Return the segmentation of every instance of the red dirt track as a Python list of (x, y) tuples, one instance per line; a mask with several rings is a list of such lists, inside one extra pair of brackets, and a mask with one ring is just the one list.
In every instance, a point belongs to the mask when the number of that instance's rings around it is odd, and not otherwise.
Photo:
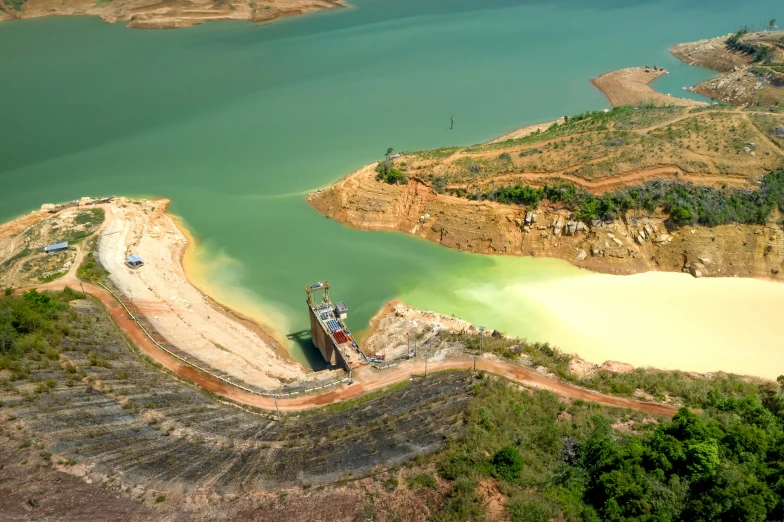
[[(272, 410), (276, 407), (274, 399), (253, 394), (226, 384), (220, 380), (183, 363), (155, 345), (129, 316), (124, 309), (111, 294), (102, 288), (88, 283), (81, 283), (85, 291), (100, 300), (118, 325), (142, 352), (178, 375), (195, 383), (204, 389), (242, 404)], [(476, 359), (476, 369), (495, 374), (525, 386), (548, 390), (563, 398), (588, 401), (606, 406), (631, 409), (662, 416), (672, 417), (678, 410), (676, 406), (647, 402), (603, 394), (560, 382), (516, 365), (480, 359)], [(377, 377), (362, 382), (358, 379), (351, 385), (342, 385), (325, 392), (293, 398), (282, 398), (277, 401), (278, 408), (283, 411), (298, 411), (322, 406), (357, 397), (367, 392), (383, 388), (412, 377), (415, 370), (417, 374), (424, 373), (424, 362), (413, 367), (395, 368), (377, 373)], [(467, 358), (433, 363), (428, 363), (428, 371), (435, 371), (473, 368), (473, 359)], [(39, 286), (38, 290), (59, 290), (67, 286), (80, 290), (80, 282), (70, 274), (55, 282)]]

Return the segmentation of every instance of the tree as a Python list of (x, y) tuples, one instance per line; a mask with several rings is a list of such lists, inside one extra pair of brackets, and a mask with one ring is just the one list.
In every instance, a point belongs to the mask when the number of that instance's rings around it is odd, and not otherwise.
[(770, 20), (769, 23), (768, 29), (772, 29), (774, 28), (776, 23), (776, 19), (774, 18)]
[(386, 155), (387, 157), (391, 155), (392, 154), (394, 149), (391, 147), (389, 147), (386, 152)]
[(687, 464), (686, 466), (689, 473), (693, 478), (700, 479), (706, 479), (714, 474), (719, 464), (719, 457), (717, 440), (710, 440), (693, 444), (689, 444), (686, 452)]

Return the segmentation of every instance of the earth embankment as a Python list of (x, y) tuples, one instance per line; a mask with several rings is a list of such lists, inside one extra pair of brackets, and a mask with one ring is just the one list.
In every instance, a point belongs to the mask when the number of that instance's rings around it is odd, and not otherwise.
[[(280, 387), (281, 383), (296, 380), (300, 372), (299, 365), (286, 355), (284, 350), (275, 350), (272, 346), (285, 346), (281, 341), (275, 342), (270, 335), (249, 328), (219, 311), (187, 278), (182, 263), (183, 255), (190, 242), (172, 217), (166, 213), (167, 200), (147, 201), (133, 201), (120, 198), (106, 208), (105, 234), (98, 241), (96, 253), (101, 264), (109, 273), (108, 278), (124, 296), (132, 299), (132, 309), (147, 318), (158, 333), (188, 356), (203, 362), (215, 371), (264, 388)], [(140, 255), (145, 265), (137, 270), (126, 266), (126, 258), (131, 255)]]

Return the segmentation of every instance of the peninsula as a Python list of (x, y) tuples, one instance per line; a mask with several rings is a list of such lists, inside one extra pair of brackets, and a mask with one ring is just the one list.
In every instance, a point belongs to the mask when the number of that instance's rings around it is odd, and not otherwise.
[[(591, 112), (516, 131), (486, 144), (390, 155), (309, 196), (309, 202), (322, 213), (352, 227), (373, 230), (399, 230), (452, 248), (486, 254), (556, 257), (599, 273), (630, 274), (653, 270), (690, 272), (693, 276), (735, 276), (779, 279), (784, 272), (784, 231), (780, 225), (784, 155), (784, 114), (775, 106), (734, 107), (663, 96), (648, 85), (666, 71), (646, 66), (608, 73), (593, 81), (617, 107), (611, 110)], [(762, 36), (748, 35), (754, 41), (779, 42), (780, 32)], [(767, 88), (773, 97), (784, 90), (771, 84)], [(723, 46), (723, 53), (734, 55), (732, 49)], [(672, 52), (682, 57), (682, 45)]]

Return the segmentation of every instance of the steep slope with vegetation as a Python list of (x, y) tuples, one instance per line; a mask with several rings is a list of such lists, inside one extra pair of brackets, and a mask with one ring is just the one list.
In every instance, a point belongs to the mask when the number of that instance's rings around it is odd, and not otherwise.
[(784, 128), (784, 114), (713, 106), (696, 108), (641, 105), (579, 115), (524, 137), (480, 145), (389, 155), (377, 166), (369, 166), (310, 196), (311, 205), (327, 215), (356, 228), (401, 230), (451, 247), (482, 253), (558, 257), (595, 271), (617, 273), (634, 273), (649, 270), (690, 271), (695, 275), (778, 277), (784, 262), (784, 232), (779, 224), (784, 158), (779, 130)]
[(707, 520), (744, 521), (781, 520), (784, 515), (784, 420), (780, 386), (765, 386), (748, 394), (729, 397), (717, 391), (711, 392), (703, 412), (698, 414), (684, 408), (669, 422), (592, 407), (583, 403), (564, 404), (545, 392), (521, 393), (512, 386), (493, 380), (484, 380), (470, 406), (465, 436), (433, 459), (440, 475), (451, 482), (452, 489), (439, 520), (472, 520), (491, 513), (493, 498), (503, 506), (502, 516), (513, 521), (583, 520), (587, 521), (662, 520)]

